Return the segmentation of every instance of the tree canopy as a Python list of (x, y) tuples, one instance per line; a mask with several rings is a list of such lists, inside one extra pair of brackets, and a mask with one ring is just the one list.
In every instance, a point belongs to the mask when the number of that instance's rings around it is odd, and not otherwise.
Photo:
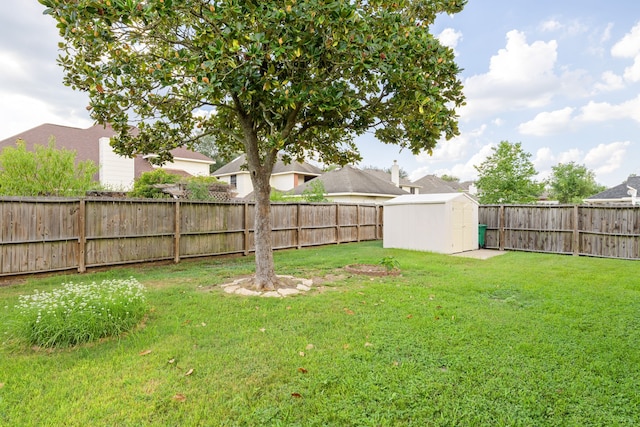
[(76, 151), (55, 148), (55, 140), (52, 136), (47, 146), (35, 144), (33, 151), (27, 150), (25, 140), (18, 140), (15, 147), (5, 147), (0, 154), (0, 194), (11, 196), (84, 196), (87, 191), (100, 185), (93, 178), (98, 171), (98, 166), (90, 160), (76, 162)]
[(557, 200), (561, 203), (582, 203), (582, 200), (607, 189), (596, 182), (594, 172), (590, 170), (584, 165), (580, 165), (573, 162), (561, 163), (552, 167), (552, 175), (548, 182), (550, 197)]
[(493, 153), (478, 166), (474, 166), (479, 173), (479, 177), (476, 183), (479, 192), (478, 195), (481, 203), (485, 204), (508, 203), (531, 203), (538, 198), (544, 187), (533, 179), (537, 174), (533, 164), (530, 160), (531, 154), (522, 149), (521, 143), (511, 143), (507, 141), (501, 141), (499, 145), (493, 148)]
[[(131, 156), (142, 153), (155, 153), (159, 162), (171, 159), (170, 149), (183, 145), (192, 146), (198, 139), (214, 134), (220, 153), (245, 152), (256, 197), (256, 270), (263, 284), (273, 280), (269, 220), (269, 177), (279, 152), (285, 160), (301, 160), (311, 152), (323, 163), (343, 165), (361, 160), (353, 138), (372, 128), (380, 142), (398, 145), (414, 153), (432, 150), (441, 137), (450, 138), (458, 134), (456, 109), (465, 103), (452, 49), (442, 45), (428, 30), (438, 13), (452, 14), (461, 11), (467, 0), (281, 1), (143, 0), (39, 0), (57, 22), (62, 37), (60, 63), (65, 71), (65, 83), (89, 93), (91, 116), (100, 123), (110, 123), (119, 134), (111, 141), (118, 153)], [(134, 121), (140, 133), (132, 135), (129, 127)]]

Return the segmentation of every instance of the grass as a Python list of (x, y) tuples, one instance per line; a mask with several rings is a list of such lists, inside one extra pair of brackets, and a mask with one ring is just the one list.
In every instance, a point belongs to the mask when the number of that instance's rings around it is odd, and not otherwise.
[(12, 335), (26, 343), (45, 348), (50, 347), (63, 347), (81, 344), (101, 338), (116, 336), (128, 331), (140, 323), (147, 310), (144, 295), (144, 287), (133, 278), (117, 280), (104, 280), (99, 283), (67, 283), (58, 288), (48, 292), (37, 291), (28, 295), (21, 295), (17, 306), (18, 314), (15, 322), (16, 326)]
[[(638, 262), (511, 252), (487, 261), (381, 248), (380, 241), (274, 253), (278, 272), (303, 277), (325, 277), (326, 283), (305, 295), (283, 299), (249, 298), (226, 294), (215, 286), (252, 270), (252, 258), (215, 258), (159, 267), (121, 268), (86, 275), (93, 281), (136, 277), (147, 289), (146, 298), (152, 309), (144, 328), (116, 339), (60, 350), (33, 350), (6, 339), (0, 350), (0, 425), (117, 425), (122, 426), (165, 425), (436, 426), (535, 426), (640, 425), (640, 286)], [(0, 289), (0, 307), (3, 319), (13, 319), (20, 294), (57, 288), (61, 282), (77, 280), (78, 276), (41, 278)], [(399, 260), (402, 276), (374, 278), (348, 275), (340, 268), (352, 263), (378, 264), (385, 256)]]

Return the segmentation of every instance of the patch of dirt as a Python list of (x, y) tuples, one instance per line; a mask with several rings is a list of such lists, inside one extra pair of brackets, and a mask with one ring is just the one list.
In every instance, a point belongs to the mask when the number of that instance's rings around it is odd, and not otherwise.
[(381, 265), (363, 264), (352, 264), (354, 265), (349, 265), (344, 268), (349, 273), (365, 275), (372, 276), (398, 276), (401, 271), (395, 268), (391, 270), (387, 270), (387, 268)]

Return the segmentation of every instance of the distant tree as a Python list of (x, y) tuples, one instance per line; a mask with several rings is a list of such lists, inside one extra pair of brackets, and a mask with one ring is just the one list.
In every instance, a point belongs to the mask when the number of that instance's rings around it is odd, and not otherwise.
[(439, 178), (447, 182), (459, 182), (460, 179), (457, 177), (451, 175), (445, 174), (444, 174)]
[(511, 143), (503, 140), (498, 146), (493, 148), (493, 154), (478, 166), (474, 166), (479, 174), (479, 178), (476, 182), (480, 203), (486, 204), (507, 203), (530, 203), (536, 201), (543, 189), (543, 184), (534, 182), (534, 178), (537, 173), (530, 159), (531, 154), (524, 151), (520, 143)]
[(217, 143), (215, 137), (212, 135), (206, 135), (201, 138), (193, 145), (193, 150), (209, 157), (216, 162), (210, 166), (210, 171), (211, 173), (217, 170), (237, 157), (241, 154), (239, 151), (227, 152), (221, 150), (225, 147), (220, 147)]
[(83, 196), (86, 191), (100, 186), (92, 177), (99, 171), (97, 165), (89, 160), (76, 162), (76, 151), (55, 148), (55, 138), (51, 137), (47, 146), (35, 144), (33, 151), (27, 151), (25, 141), (18, 140), (15, 147), (5, 147), (0, 154), (0, 194), (11, 196)]
[(303, 191), (302, 195), (302, 199), (310, 203), (317, 203), (328, 202), (328, 199), (325, 198), (325, 188), (323, 182), (317, 179), (313, 179), (307, 186), (307, 188)]
[(584, 165), (580, 165), (573, 162), (563, 164), (561, 163), (552, 167), (552, 175), (548, 182), (550, 198), (558, 200), (561, 203), (581, 203), (583, 199), (605, 190), (607, 188), (595, 182), (595, 174)]

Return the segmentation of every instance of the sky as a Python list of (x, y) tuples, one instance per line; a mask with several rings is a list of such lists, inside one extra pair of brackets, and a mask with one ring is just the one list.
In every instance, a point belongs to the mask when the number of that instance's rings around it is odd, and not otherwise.
[[(501, 141), (520, 142), (524, 150), (528, 152), (541, 180), (550, 176), (552, 166), (573, 161), (592, 170), (600, 184), (611, 186), (621, 183), (631, 174), (640, 174), (640, 0), (618, 0), (607, 2), (599, 0), (470, 0), (463, 11), (452, 16), (441, 15), (431, 27), (432, 33), (455, 52), (457, 62), (463, 70), (461, 74), (467, 105), (458, 110), (461, 135), (451, 140), (439, 142), (432, 155), (425, 153), (416, 156), (395, 146), (382, 144), (371, 135), (362, 136), (357, 140), (363, 159), (360, 165), (387, 168), (396, 160), (413, 181), (427, 174), (449, 174), (466, 181), (478, 178), (476, 169)], [(0, 15), (0, 140), (44, 123), (51, 123), (85, 128), (93, 124), (86, 109), (88, 96), (63, 85), (62, 69), (56, 64), (59, 37), (53, 19), (42, 14), (44, 7), (35, 0), (2, 0), (5, 12)]]

